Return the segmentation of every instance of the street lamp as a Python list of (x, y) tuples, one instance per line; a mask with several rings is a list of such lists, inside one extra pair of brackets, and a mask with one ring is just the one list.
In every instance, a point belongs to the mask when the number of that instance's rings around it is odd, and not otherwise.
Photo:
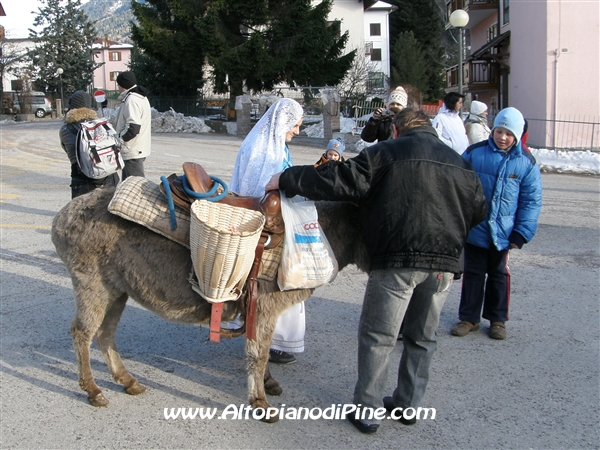
[(63, 115), (64, 107), (63, 89), (62, 78), (63, 71), (64, 72), (62, 68), (58, 68), (57, 70), (57, 74), (59, 75), (60, 84), (61, 94), (61, 106), (60, 117), (64, 116)]
[(464, 27), (468, 24), (469, 20), (469, 16), (467, 12), (461, 9), (453, 11), (449, 18), (449, 21), (451, 25), (459, 30), (459, 36), (458, 73), (458, 93), (461, 94), (463, 93), (463, 39)]

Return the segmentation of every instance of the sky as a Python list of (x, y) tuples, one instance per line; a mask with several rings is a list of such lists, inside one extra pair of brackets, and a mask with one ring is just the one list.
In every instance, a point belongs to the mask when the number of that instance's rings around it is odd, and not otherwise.
[[(5, 29), (7, 38), (29, 38), (29, 28), (33, 28), (33, 23), (39, 8), (44, 5), (38, 0), (0, 0), (0, 1), (7, 16), (0, 16), (0, 23)], [(81, 5), (86, 3), (90, 0), (82, 0)]]
[(0, 25), (4, 26), (7, 38), (26, 38), (30, 35), (28, 29), (33, 27), (34, 18), (37, 14), (38, 8), (43, 4), (38, 0), (0, 0), (0, 1), (7, 16), (0, 16)]

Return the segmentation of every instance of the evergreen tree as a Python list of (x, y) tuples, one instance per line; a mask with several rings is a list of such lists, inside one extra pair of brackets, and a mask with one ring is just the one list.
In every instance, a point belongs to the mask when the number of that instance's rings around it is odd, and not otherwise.
[[(425, 101), (436, 101), (443, 96), (443, 88), (444, 49), (443, 45), (444, 25), (439, 13), (438, 0), (389, 0), (399, 9), (390, 15), (390, 36), (398, 36), (404, 32), (412, 31), (415, 39), (420, 45), (425, 55), (425, 60), (427, 64), (425, 77), (427, 82), (423, 92)], [(403, 63), (392, 56), (392, 66), (397, 67)]]
[(138, 84), (147, 88), (152, 95), (174, 97), (180, 96), (182, 94), (172, 82), (169, 78), (169, 72), (170, 68), (161, 61), (154, 58), (147, 53), (140, 51), (136, 44), (134, 46), (131, 53), (131, 59), (129, 67), (135, 74)]
[(392, 86), (400, 85), (404, 87), (411, 86), (415, 88), (420, 92), (426, 91), (428, 86), (426, 74), (427, 74), (427, 63), (426, 56), (421, 46), (414, 36), (413, 31), (407, 31), (399, 34), (392, 49), (391, 57), (392, 63), (391, 76)]
[(205, 59), (212, 68), (211, 74), (216, 92), (229, 92), (232, 99), (243, 92), (245, 88), (256, 91), (270, 89), (278, 83), (285, 82), (291, 85), (333, 85), (340, 81), (352, 63), (355, 51), (341, 57), (348, 35), (337, 37), (338, 28), (327, 23), (326, 17), (331, 8), (332, 0), (325, 0), (312, 8), (310, 0), (284, 0), (276, 2), (271, 0), (207, 0), (203, 2), (191, 2), (184, 0), (148, 0), (144, 5), (133, 2), (134, 14), (140, 25), (132, 25), (133, 40), (148, 54), (159, 61), (172, 72), (170, 81), (182, 95), (190, 95), (203, 86), (205, 81), (203, 70)]
[(156, 95), (167, 95), (194, 96), (204, 84), (203, 70), (208, 48), (211, 44), (215, 30), (210, 18), (214, 15), (207, 7), (207, 2), (191, 2), (183, 0), (148, 0), (144, 4), (132, 0), (131, 5), (138, 24), (131, 23), (132, 38), (138, 49), (144, 53), (144, 57), (132, 61), (134, 72), (144, 65), (149, 68), (154, 65), (157, 70), (154, 80), (151, 71), (140, 72), (140, 83), (147, 87)]
[(93, 70), (99, 66), (92, 61), (91, 45), (96, 36), (94, 26), (82, 11), (80, 0), (40, 0), (43, 4), (39, 9), (33, 25), (37, 27), (43, 27), (40, 32), (30, 29), (30, 39), (38, 44), (28, 55), (33, 81), (37, 88), (48, 93), (60, 93), (60, 79), (57, 73), (58, 68), (63, 68), (62, 82), (65, 99), (69, 97), (71, 93), (77, 90), (87, 90), (92, 81)]

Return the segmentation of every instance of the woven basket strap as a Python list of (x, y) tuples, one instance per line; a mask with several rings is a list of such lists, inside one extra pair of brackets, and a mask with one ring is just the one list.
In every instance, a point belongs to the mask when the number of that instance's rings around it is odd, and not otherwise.
[(247, 339), (254, 341), (256, 340), (256, 318), (258, 294), (258, 275), (265, 243), (262, 236), (261, 236), (255, 252), (255, 258), (250, 272), (246, 282), (248, 295), (246, 305), (246, 335)]

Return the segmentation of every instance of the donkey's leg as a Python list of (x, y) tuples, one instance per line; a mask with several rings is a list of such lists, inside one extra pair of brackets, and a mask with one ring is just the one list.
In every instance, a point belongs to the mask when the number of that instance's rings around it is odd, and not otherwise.
[(272, 377), (270, 371), (268, 363), (265, 370), (264, 379), (264, 387), (266, 394), (274, 396), (282, 395), (281, 394), (283, 391), (278, 381)]
[(110, 306), (106, 312), (104, 319), (96, 334), (96, 342), (104, 356), (110, 371), (113, 376), (115, 381), (123, 385), (126, 392), (131, 395), (137, 395), (145, 392), (146, 388), (138, 383), (137, 379), (131, 375), (125, 367), (118, 351), (115, 338), (116, 330), (127, 301), (128, 297), (125, 293), (114, 302)]
[[(269, 349), (277, 318), (281, 312), (274, 300), (274, 294), (264, 294), (259, 297), (257, 312), (257, 320), (256, 341), (246, 340), (246, 350), (248, 370), (248, 400), (250, 405), (256, 409), (262, 408), (266, 409), (270, 407), (265, 395), (265, 383)], [(276, 417), (268, 421), (278, 421)]]
[(73, 277), (76, 302), (76, 315), (71, 325), (71, 333), (75, 352), (78, 364), (79, 380), (79, 385), (87, 394), (89, 402), (94, 406), (107, 406), (108, 402), (95, 382), (92, 373), (90, 361), (90, 348), (93, 338), (103, 321), (110, 302), (106, 290), (99, 294), (87, 286), (83, 286), (79, 283), (75, 287), (75, 277)]

